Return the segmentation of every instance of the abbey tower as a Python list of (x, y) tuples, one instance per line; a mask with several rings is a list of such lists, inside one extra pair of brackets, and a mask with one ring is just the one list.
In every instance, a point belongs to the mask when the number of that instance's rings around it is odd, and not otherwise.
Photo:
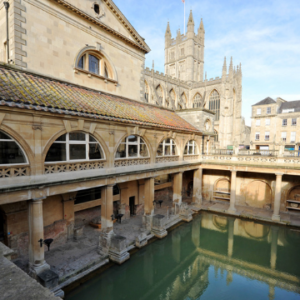
[(195, 27), (192, 11), (191, 10), (189, 17), (187, 27), (187, 32), (185, 35), (180, 33), (178, 29), (176, 38), (172, 38), (169, 23), (168, 23), (165, 35), (165, 74), (188, 82), (199, 81), (203, 81), (204, 63), (204, 48), (205, 32), (202, 18), (198, 30), (197, 34), (194, 33)]

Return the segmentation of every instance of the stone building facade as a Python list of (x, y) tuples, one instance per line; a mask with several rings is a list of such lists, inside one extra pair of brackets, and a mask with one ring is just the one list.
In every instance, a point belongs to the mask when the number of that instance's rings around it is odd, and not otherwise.
[(234, 67), (232, 57), (228, 68), (225, 58), (222, 70), (222, 76), (209, 79), (204, 75), (204, 59), (205, 33), (203, 21), (201, 20), (197, 33), (194, 33), (195, 27), (192, 11), (191, 10), (187, 25), (187, 31), (186, 35), (181, 34), (178, 29), (176, 38), (172, 39), (170, 27), (168, 23), (165, 35), (165, 75), (154, 70), (154, 66), (150, 71), (149, 67), (145, 69), (145, 100), (151, 103), (178, 110), (191, 110), (189, 114), (190, 116), (192, 111), (195, 115), (193, 119), (197, 118), (198, 112), (190, 109), (201, 108), (214, 112), (214, 125), (209, 133), (211, 137), (215, 137), (214, 148), (230, 148), (234, 145), (249, 145), (249, 130), (245, 127), (245, 122), (241, 114), (242, 104), (242, 75), (241, 64)]
[(287, 101), (277, 97), (276, 102), (273, 98), (268, 97), (255, 104), (252, 106), (251, 141), (251, 148), (254, 149), (280, 151), (286, 155), (298, 156), (298, 152), (300, 143), (300, 132), (299, 128), (300, 116), (300, 100), (291, 101)]

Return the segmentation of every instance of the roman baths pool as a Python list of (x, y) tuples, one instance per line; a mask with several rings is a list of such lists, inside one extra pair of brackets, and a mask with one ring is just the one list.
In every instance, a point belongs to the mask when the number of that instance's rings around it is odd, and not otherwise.
[(195, 217), (192, 222), (180, 226), (169, 232), (163, 240), (157, 240), (133, 254), (129, 261), (120, 266), (115, 264), (65, 295), (67, 300), (77, 300), (81, 299), (97, 300), (138, 299), (153, 300), (212, 299), (256, 299), (300, 299), (300, 230), (260, 223), (203, 212)]

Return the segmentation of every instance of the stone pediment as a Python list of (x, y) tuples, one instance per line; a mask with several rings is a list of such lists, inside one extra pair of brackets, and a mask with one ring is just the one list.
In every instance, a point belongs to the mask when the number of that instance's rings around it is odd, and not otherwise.
[[(51, 0), (56, 2), (80, 16), (84, 19), (88, 20), (114, 35), (136, 46), (142, 50), (147, 53), (151, 50), (144, 40), (126, 18), (112, 0), (87, 0), (83, 1), (77, 0)], [(94, 4), (99, 4), (99, 14), (95, 13), (94, 8)]]

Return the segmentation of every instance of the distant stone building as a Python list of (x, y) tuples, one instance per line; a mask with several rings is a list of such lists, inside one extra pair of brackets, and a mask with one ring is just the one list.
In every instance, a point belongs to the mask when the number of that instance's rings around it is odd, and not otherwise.
[(283, 151), (294, 150), (299, 150), (300, 140), (300, 129), (299, 125), (300, 119), (300, 100), (292, 101), (287, 101), (280, 98), (274, 99), (267, 97), (252, 106), (251, 139), (251, 148), (263, 150), (279, 150), (280, 146), (283, 146)]
[[(172, 38), (169, 23), (168, 23), (165, 35), (165, 74), (154, 71), (154, 67), (145, 69), (145, 101), (173, 109), (177, 110), (177, 113), (184, 117), (188, 114), (188, 120), (200, 130), (204, 130), (207, 134), (215, 137), (214, 147), (225, 148), (235, 145), (246, 145), (249, 140), (249, 129), (246, 128), (244, 120), (241, 115), (242, 103), (242, 75), (241, 64), (235, 67), (231, 59), (229, 69), (227, 69), (226, 57), (224, 61), (221, 78), (217, 77), (209, 80), (204, 75), (204, 58), (205, 36), (204, 24), (202, 18), (196, 35), (194, 31), (195, 26), (192, 12), (191, 10), (187, 25), (187, 32), (184, 36), (178, 29), (176, 38)], [(199, 110), (204, 109), (214, 112), (214, 115), (203, 119)], [(201, 124), (193, 121), (197, 119), (202, 119)], [(209, 121), (211, 126), (207, 127)], [(194, 113), (194, 117), (190, 116)]]

